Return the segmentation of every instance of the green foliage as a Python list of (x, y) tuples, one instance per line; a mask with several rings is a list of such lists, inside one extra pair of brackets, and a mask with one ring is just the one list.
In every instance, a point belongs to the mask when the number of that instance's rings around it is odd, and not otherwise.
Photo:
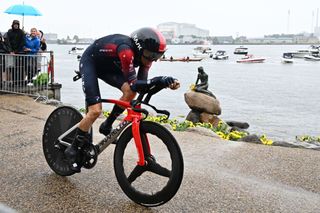
[[(162, 124), (169, 124), (175, 132), (176, 131), (184, 131), (188, 128), (197, 127), (203, 127), (208, 129), (214, 132), (221, 138), (227, 140), (236, 141), (244, 137), (249, 135), (249, 133), (240, 131), (231, 130), (231, 127), (226, 123), (220, 120), (218, 124), (215, 128), (211, 123), (200, 123), (202, 122), (194, 123), (193, 122), (186, 120), (179, 122), (177, 118), (171, 119), (167, 119), (167, 116), (163, 115), (161, 116), (148, 116), (145, 120), (151, 121)], [(272, 145), (273, 141), (269, 139), (268, 139), (266, 135), (262, 135), (260, 138), (261, 143), (267, 145)], [(105, 111), (104, 110), (103, 115), (107, 117), (109, 116), (110, 112)]]
[(48, 83), (49, 79), (48, 73), (40, 73), (40, 75), (39, 73), (33, 81), (33, 84), (39, 86), (44, 85)]

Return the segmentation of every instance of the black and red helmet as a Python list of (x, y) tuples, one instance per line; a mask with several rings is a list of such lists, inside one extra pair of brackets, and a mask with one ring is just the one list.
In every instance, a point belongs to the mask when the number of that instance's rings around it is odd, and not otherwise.
[(131, 36), (136, 47), (140, 54), (144, 57), (150, 61), (155, 61), (159, 59), (164, 53), (166, 50), (166, 41), (164, 37), (161, 32), (155, 29), (151, 28), (141, 28), (132, 33)]

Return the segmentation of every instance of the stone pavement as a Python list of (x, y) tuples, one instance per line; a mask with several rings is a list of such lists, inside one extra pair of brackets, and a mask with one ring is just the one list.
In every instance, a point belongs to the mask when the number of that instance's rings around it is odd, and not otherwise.
[(113, 170), (113, 147), (109, 147), (104, 153), (100, 155), (96, 167), (90, 170), (85, 170), (81, 173), (68, 177), (61, 177), (53, 173), (46, 163), (42, 150), (42, 132), (45, 120), (54, 107), (37, 103), (27, 97), (4, 95), (0, 95), (0, 203), (10, 207), (19, 212), (179, 212), (320, 212), (320, 156), (318, 151), (312, 150), (258, 145), (248, 143), (224, 141), (211, 137), (190, 132), (173, 132), (179, 142), (184, 156), (185, 170), (183, 182), (180, 189), (175, 197), (165, 205), (150, 209), (137, 205), (127, 198), (118, 185)]

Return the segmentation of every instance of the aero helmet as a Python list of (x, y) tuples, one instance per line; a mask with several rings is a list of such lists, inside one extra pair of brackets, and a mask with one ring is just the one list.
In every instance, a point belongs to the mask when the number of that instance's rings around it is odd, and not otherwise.
[(137, 49), (141, 55), (145, 58), (150, 61), (155, 61), (159, 59), (164, 53), (166, 50), (166, 41), (164, 37), (161, 32), (155, 29), (151, 28), (141, 28), (131, 34), (131, 37)]

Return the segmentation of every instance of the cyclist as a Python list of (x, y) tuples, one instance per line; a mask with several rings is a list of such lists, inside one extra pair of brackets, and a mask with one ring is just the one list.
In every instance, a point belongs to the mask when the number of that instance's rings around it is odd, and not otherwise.
[[(120, 100), (125, 101), (131, 101), (141, 89), (150, 88), (155, 85), (163, 87), (168, 87), (172, 89), (176, 89), (180, 87), (179, 82), (174, 78), (167, 76), (160, 76), (147, 80), (149, 70), (153, 62), (158, 60), (162, 56), (166, 50), (166, 42), (164, 37), (158, 30), (151, 28), (142, 28), (132, 33), (131, 36), (117, 34), (109, 35), (98, 39), (86, 49), (81, 58), (79, 67), (82, 80), (82, 84), (88, 108), (86, 116), (81, 120), (76, 132), (76, 136), (72, 144), (65, 150), (65, 154), (69, 161), (71, 170), (77, 172), (81, 172), (81, 148), (84, 144), (89, 142), (88, 136), (88, 132), (94, 122), (100, 115), (102, 111), (101, 99), (98, 82), (98, 78), (110, 85), (119, 89), (122, 93)], [(116, 119), (124, 110), (116, 104), (107, 119), (101, 125), (99, 129), (100, 133), (106, 136), (111, 132), (113, 123)], [(139, 67), (137, 74), (134, 67)]]

